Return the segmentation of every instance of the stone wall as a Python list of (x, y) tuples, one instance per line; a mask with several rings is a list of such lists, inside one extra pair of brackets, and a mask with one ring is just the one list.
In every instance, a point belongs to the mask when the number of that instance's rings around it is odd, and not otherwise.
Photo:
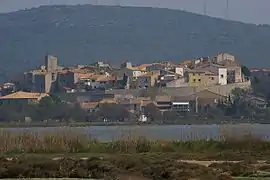
[[(165, 87), (167, 88), (161, 88), (160, 90), (169, 95), (174, 96), (187, 96), (200, 91), (207, 89), (210, 91), (221, 95), (228, 96), (234, 88), (250, 89), (251, 85), (250, 81), (247, 82), (222, 85), (216, 85), (208, 87), (191, 87), (189, 86), (185, 87), (171, 88)], [(108, 94), (108, 92), (113, 93), (117, 95), (128, 95), (139, 96), (141, 90), (139, 89), (137, 89), (129, 90), (120, 89), (118, 90), (107, 91)]]
[(193, 94), (193, 93), (201, 91), (207, 89), (210, 91), (221, 95), (228, 96), (234, 88), (249, 89), (251, 86), (251, 84), (249, 80), (248, 82), (238, 83), (223, 85), (217, 85), (206, 87), (193, 87), (187, 86), (189, 87), (170, 88), (165, 88), (161, 90), (169, 95), (176, 96), (185, 96)]

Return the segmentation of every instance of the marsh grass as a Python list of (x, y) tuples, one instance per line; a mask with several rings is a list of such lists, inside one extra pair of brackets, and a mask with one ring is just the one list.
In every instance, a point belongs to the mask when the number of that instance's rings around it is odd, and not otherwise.
[(75, 153), (85, 151), (87, 150), (90, 144), (95, 140), (89, 141), (89, 137), (85, 134), (78, 131), (72, 131), (69, 129), (66, 129), (55, 132), (43, 132), (37, 133), (28, 131), (20, 132), (0, 131), (0, 145), (1, 153), (36, 153), (40, 152), (45, 153), (62, 152), (66, 152)]
[(147, 152), (154, 153), (158, 152), (163, 153), (169, 152), (186, 153), (215, 153), (226, 154), (227, 152), (236, 153), (234, 154), (241, 153), (259, 154), (266, 153), (270, 155), (270, 142), (267, 141), (257, 136), (253, 136), (251, 133), (238, 136), (232, 135), (232, 133), (227, 134), (223, 133), (221, 140), (211, 140), (213, 139), (203, 140), (197, 139), (191, 140), (168, 141), (160, 140), (150, 140), (143, 136), (137, 135), (130, 132), (111, 142), (101, 142), (92, 138), (86, 133), (81, 131), (68, 128), (64, 128), (55, 132), (42, 132), (36, 133), (29, 131), (16, 132), (5, 130), (0, 131), (0, 154), (39, 153), (149, 153)]

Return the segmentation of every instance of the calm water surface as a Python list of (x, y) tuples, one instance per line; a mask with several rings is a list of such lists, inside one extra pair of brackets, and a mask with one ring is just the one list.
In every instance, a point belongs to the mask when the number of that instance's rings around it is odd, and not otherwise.
[(84, 132), (92, 137), (102, 141), (109, 141), (113, 140), (118, 139), (124, 136), (144, 136), (150, 139), (157, 140), (183, 140), (206, 139), (220, 139), (223, 135), (237, 136), (242, 135), (249, 134), (270, 140), (270, 125), (260, 124), (246, 124), (244, 125), (156, 125), (134, 126), (102, 126), (80, 127), (73, 127), (69, 128), (61, 127), (42, 127), (38, 128), (34, 127), (30, 128), (5, 128), (4, 130), (12, 131), (15, 133), (17, 132), (28, 131), (37, 133), (42, 132), (60, 132), (67, 129), (78, 132)]

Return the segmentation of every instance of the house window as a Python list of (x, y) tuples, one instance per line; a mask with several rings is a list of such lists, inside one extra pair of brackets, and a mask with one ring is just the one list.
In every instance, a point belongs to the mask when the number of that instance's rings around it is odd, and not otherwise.
[(193, 76), (195, 76), (195, 73), (193, 73)]
[(221, 78), (224, 78), (224, 75), (222, 73)]
[(173, 108), (174, 109), (180, 112), (189, 112), (190, 110), (190, 109), (189, 105), (174, 105)]
[(198, 79), (199, 82), (201, 82), (201, 79)]
[(214, 80), (214, 77), (211, 77), (211, 80)]
[(193, 82), (196, 82), (196, 79), (193, 79)]

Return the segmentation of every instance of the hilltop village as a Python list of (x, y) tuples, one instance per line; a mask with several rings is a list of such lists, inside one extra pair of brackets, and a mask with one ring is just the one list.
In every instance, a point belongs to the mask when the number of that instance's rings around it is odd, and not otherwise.
[[(42, 99), (50, 97), (56, 97), (63, 103), (73, 106), (78, 105), (80, 109), (84, 111), (89, 121), (89, 114), (97, 113), (106, 107), (105, 113), (96, 115), (106, 121), (113, 119), (122, 120), (132, 118), (141, 121), (146, 121), (150, 119), (155, 119), (154, 114), (165, 114), (169, 112), (176, 114), (197, 114), (203, 111), (208, 111), (212, 107), (216, 107), (221, 104), (228, 106), (236, 100), (231, 101), (232, 93), (240, 90), (242, 94), (237, 96), (242, 98), (245, 91), (245, 97), (244, 101), (248, 101), (250, 106), (260, 109), (267, 109), (267, 100), (263, 98), (253, 95), (251, 87), (250, 72), (247, 68), (245, 69), (237, 60), (235, 56), (228, 53), (219, 53), (211, 57), (203, 57), (190, 60), (186, 60), (176, 63), (165, 61), (157, 61), (150, 64), (144, 64), (134, 65), (130, 62), (125, 62), (119, 67), (114, 67), (101, 61), (88, 65), (78, 65), (70, 67), (66, 67), (60, 66), (57, 57), (49, 55), (45, 56), (44, 64), (39, 69), (35, 69), (24, 73), (24, 81), (15, 83), (11, 82), (6, 83), (1, 86), (2, 95), (0, 99), (2, 106), (16, 105), (21, 104), (38, 104)], [(117, 116), (111, 117), (114, 112), (120, 112)], [(126, 111), (126, 116), (122, 112)], [(255, 69), (253, 72), (258, 73)]]

